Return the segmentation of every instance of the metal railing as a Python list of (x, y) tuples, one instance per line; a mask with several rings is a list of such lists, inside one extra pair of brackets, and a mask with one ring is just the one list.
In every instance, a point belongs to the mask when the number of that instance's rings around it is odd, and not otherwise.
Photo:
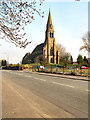
[(51, 65), (46, 65), (42, 67), (43, 66), (37, 65), (36, 66), (32, 66), (32, 71), (44, 72), (49, 73), (59, 74), (68, 75), (73, 75), (84, 76), (88, 76), (88, 69), (82, 69), (79, 67), (69, 66), (65, 66)]

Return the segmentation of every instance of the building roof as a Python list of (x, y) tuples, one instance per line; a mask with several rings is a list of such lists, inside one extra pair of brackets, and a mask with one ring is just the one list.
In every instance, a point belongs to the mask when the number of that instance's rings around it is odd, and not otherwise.
[(37, 45), (35, 49), (33, 50), (32, 55), (34, 52), (41, 51), (42, 50), (43, 52), (44, 43)]

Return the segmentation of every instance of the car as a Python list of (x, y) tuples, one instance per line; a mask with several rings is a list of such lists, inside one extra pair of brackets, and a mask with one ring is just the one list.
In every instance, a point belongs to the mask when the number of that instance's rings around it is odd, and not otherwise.
[(40, 66), (41, 69), (44, 69), (44, 66)]
[(81, 69), (88, 69), (88, 67), (84, 66), (82, 66)]

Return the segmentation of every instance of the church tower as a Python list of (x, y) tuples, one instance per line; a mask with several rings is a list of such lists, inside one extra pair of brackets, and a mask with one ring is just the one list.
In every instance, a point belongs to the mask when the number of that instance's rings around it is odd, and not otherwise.
[(50, 8), (49, 11), (48, 20), (46, 26), (45, 39), (45, 44), (44, 42), (45, 45), (43, 49), (43, 53), (45, 58), (47, 59), (47, 63), (50, 63), (59, 64), (59, 50), (57, 46), (56, 45), (54, 35), (54, 30), (52, 22), (51, 13)]

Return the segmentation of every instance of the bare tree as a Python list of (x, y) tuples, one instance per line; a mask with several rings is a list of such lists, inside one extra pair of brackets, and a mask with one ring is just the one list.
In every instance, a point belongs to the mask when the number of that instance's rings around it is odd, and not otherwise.
[(80, 51), (81, 50), (85, 49), (86, 51), (90, 52), (90, 32), (86, 33), (82, 39), (83, 41), (83, 46), (80, 47)]
[(67, 52), (65, 47), (61, 44), (57, 44), (57, 45), (59, 49), (59, 54), (60, 58), (59, 56), (60, 61), (59, 59), (60, 63), (61, 63), (61, 62), (65, 64), (70, 63), (71, 63), (71, 54)]
[(67, 55), (68, 54), (70, 53), (67, 53), (66, 48), (61, 44), (57, 44), (57, 45), (59, 49), (59, 56), (62, 57)]
[[(42, 17), (43, 17), (44, 12), (41, 12), (41, 9), (37, 9), (37, 5), (36, 0), (27, 0), (29, 1), (21, 0), (17, 1), (11, 0), (1, 0), (0, 3), (0, 32), (2, 39), (4, 39), (15, 44), (17, 46), (21, 48), (23, 47), (24, 48), (30, 43), (32, 42), (30, 40), (29, 43), (25, 37), (26, 34), (24, 30), (25, 29), (25, 25), (29, 24), (30, 23), (34, 20), (36, 19), (34, 17), (35, 13), (35, 12)], [(44, 0), (39, 0), (39, 5), (41, 5)]]

